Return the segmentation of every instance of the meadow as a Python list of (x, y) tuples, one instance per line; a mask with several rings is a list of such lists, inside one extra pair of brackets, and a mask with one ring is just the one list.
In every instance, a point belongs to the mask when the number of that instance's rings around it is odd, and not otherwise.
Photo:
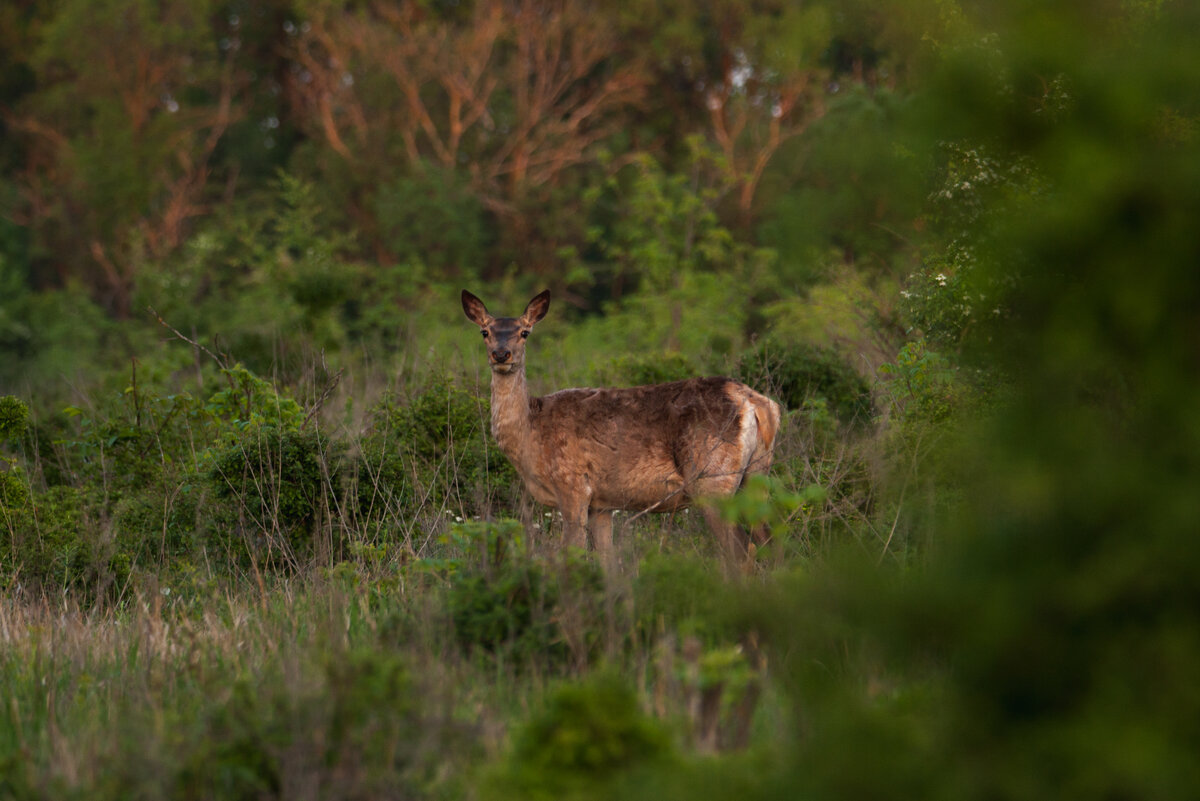
[[(1198, 367), (1200, 132), (1192, 3), (1136, 2), (1052, 8), (1026, 3), (533, 3), (63, 3), (15, 5), (0, 17), (0, 241), (0, 798), (439, 798), (450, 799), (1183, 798), (1200, 788), (1200, 607)], [(699, 510), (616, 516), (616, 563), (563, 547), (562, 517), (534, 502), (489, 432), (489, 372), (478, 328), (464, 318), (458, 292), (467, 288), (507, 315), (547, 287), (553, 304), (527, 345), (530, 390), (643, 384), (727, 374), (780, 401), (785, 414), (771, 473), (713, 504), (725, 520), (772, 534), (742, 562), (724, 559)]]

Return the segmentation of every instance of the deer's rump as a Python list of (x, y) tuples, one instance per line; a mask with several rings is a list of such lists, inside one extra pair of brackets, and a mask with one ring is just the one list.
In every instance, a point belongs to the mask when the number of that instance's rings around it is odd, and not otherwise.
[(590, 495), (592, 509), (654, 509), (667, 511), (685, 506), (698, 496), (727, 494), (737, 489), (747, 473), (764, 472), (769, 466), (780, 414), (778, 405), (745, 385), (727, 378), (711, 377), (629, 388), (569, 389), (529, 401), (542, 476), (548, 482), (582, 483)]

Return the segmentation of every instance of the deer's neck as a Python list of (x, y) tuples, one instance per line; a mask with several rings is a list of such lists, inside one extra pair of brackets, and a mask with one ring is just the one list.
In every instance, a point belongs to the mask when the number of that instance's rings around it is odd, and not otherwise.
[(506, 374), (493, 372), (491, 398), (491, 425), (492, 433), (502, 451), (520, 467), (524, 462), (526, 447), (532, 440), (529, 398), (524, 369), (523, 367)]

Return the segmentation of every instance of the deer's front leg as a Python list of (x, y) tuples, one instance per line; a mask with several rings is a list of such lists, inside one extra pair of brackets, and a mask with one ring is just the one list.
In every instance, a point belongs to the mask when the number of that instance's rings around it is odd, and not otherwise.
[(564, 543), (566, 547), (586, 549), (587, 537), (586, 518), (583, 522), (576, 519), (572, 519), (564, 514)]
[(564, 545), (568, 548), (573, 548), (587, 549), (587, 527), (590, 495), (582, 490), (569, 493), (561, 493), (559, 499), (559, 508), (563, 516), (564, 524)]
[(588, 548), (588, 508), (587, 501), (573, 499), (569, 502), (559, 501), (558, 508), (563, 514), (563, 545), (569, 548)]
[(605, 510), (603, 511), (593, 511), (590, 520), (590, 527), (593, 546), (603, 565), (610, 565), (615, 555), (613, 549), (613, 518), (612, 511)]

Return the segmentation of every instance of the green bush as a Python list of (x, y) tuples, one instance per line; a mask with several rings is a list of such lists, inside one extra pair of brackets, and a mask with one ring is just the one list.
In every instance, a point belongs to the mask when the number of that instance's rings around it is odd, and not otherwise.
[(421, 499), (415, 475), (417, 468), (412, 456), (391, 429), (384, 427), (371, 430), (359, 444), (358, 452), (347, 466), (349, 494), (354, 503), (352, 511), (356, 520), (356, 527), (361, 531), (393, 531), (397, 520), (412, 518), (419, 507)]
[(0, 491), (3, 495), (0, 513), (0, 583), (20, 586), (33, 592), (55, 592), (66, 589), (103, 594), (124, 588), (131, 566), (130, 555), (106, 537), (101, 525), (87, 515), (90, 505), (81, 491), (68, 487), (53, 487), (42, 493), (32, 493), (19, 475), (0, 474)]
[(9, 395), (0, 397), (0, 442), (17, 440), (24, 435), (27, 429), (29, 413), (27, 405), (19, 399)]
[(511, 660), (520, 660), (539, 655), (550, 661), (562, 661), (568, 653), (566, 645), (558, 636), (553, 611), (556, 602), (555, 589), (541, 566), (530, 560), (522, 564), (506, 566), (490, 574), (470, 573), (456, 577), (447, 599), (458, 642), (467, 651), (480, 649)]
[(603, 612), (603, 578), (599, 567), (587, 559), (571, 554), (554, 565), (532, 556), (525, 550), (520, 523), (509, 521), (501, 523), (464, 523), (453, 527), (451, 534), (466, 556), (446, 566), (454, 575), (445, 599), (458, 643), (467, 652), (483, 651), (507, 662), (520, 663), (536, 660), (545, 665), (565, 664), (568, 660), (586, 663), (598, 644), (599, 620)]
[[(74, 478), (74, 484), (60, 483), (43, 490), (41, 482), (49, 471), (34, 463), (36, 480), (32, 483), (21, 460), (0, 458), (0, 463), (8, 461), (8, 470), (0, 470), (0, 581), (40, 591), (71, 589), (101, 596), (124, 590), (133, 566), (142, 554), (145, 532), (138, 529), (123, 537), (121, 524), (107, 525), (111, 511), (126, 497), (133, 498), (147, 487), (160, 485), (163, 449), (156, 449), (157, 459), (146, 452), (160, 438), (148, 409), (146, 425), (137, 426), (118, 419), (84, 420), (75, 439), (62, 441), (77, 459), (71, 461), (72, 475), (57, 474), (58, 479)], [(5, 439), (23, 436), (27, 429), (28, 408), (14, 397), (0, 398), (0, 415)], [(151, 531), (157, 545), (161, 526)], [(47, 433), (39, 428), (32, 436), (36, 439)], [(33, 442), (35, 452), (43, 443)]]
[(181, 734), (177, 741), (179, 766), (174, 778), (174, 793), (185, 799), (254, 799), (281, 796), (289, 782), (303, 775), (306, 791), (323, 798), (366, 799), (385, 797), (414, 797), (436, 780), (429, 768), (442, 754), (438, 746), (451, 730), (426, 717), (413, 676), (402, 658), (387, 651), (355, 649), (331, 654), (322, 666), (299, 665), (283, 675), (274, 666), (264, 676), (236, 679), (220, 702), (204, 706), (193, 730)]
[(237, 433), (231, 443), (216, 452), (207, 477), (216, 500), (227, 504), (217, 512), (216, 534), (218, 547), (241, 560), (249, 557), (273, 565), (302, 564), (319, 556), (333, 557), (343, 545), (337, 528), (328, 524), (327, 515), (336, 505), (343, 448), (316, 430), (295, 430), (272, 425), (246, 427)]
[(900, 418), (907, 423), (941, 424), (962, 412), (974, 397), (971, 387), (963, 380), (960, 372), (952, 368), (948, 360), (941, 354), (928, 348), (926, 340), (915, 340), (905, 344), (898, 353), (895, 362), (882, 365), (879, 372), (889, 379), (885, 385), (887, 399)]
[(791, 410), (799, 410), (823, 402), (842, 425), (865, 425), (872, 421), (874, 411), (869, 383), (833, 348), (799, 344), (786, 344), (764, 341), (742, 355), (737, 364), (735, 376), (749, 385), (774, 398)]
[(244, 428), (248, 426), (268, 425), (293, 429), (303, 423), (304, 412), (296, 401), (280, 392), (276, 386), (258, 376), (241, 364), (228, 368), (222, 368), (221, 373), (227, 385), (209, 395), (204, 408), (207, 413), (235, 428)]
[(211, 491), (200, 474), (189, 472), (182, 475), (164, 476), (162, 482), (142, 487), (136, 492), (130, 492), (113, 504), (112, 517), (116, 538), (122, 550), (130, 554), (136, 562), (149, 569), (170, 568), (175, 561), (189, 557), (202, 542), (201, 534), (210, 524), (213, 514), (209, 497)]
[(696, 367), (689, 358), (681, 353), (670, 351), (650, 354), (629, 354), (613, 360), (600, 374), (601, 383), (610, 386), (637, 386), (664, 383), (693, 377), (697, 375)]
[(706, 639), (725, 631), (728, 624), (728, 600), (725, 596), (726, 585), (722, 577), (719, 565), (715, 561), (691, 556), (660, 553), (650, 555), (640, 562), (633, 586), (634, 607), (638, 626), (649, 636), (656, 636), (660, 629), (686, 635), (695, 634)]
[(379, 189), (376, 198), (376, 213), (380, 226), (380, 238), (392, 255), (402, 262), (417, 261), (447, 275), (456, 275), (464, 279), (476, 277), (493, 233), (488, 228), (483, 208), (463, 180), (452, 172), (441, 170), (430, 164), (423, 164), (411, 174), (384, 184)]
[(544, 709), (537, 713), (515, 734), (513, 749), (496, 784), (486, 789), (488, 797), (542, 799), (621, 797), (620, 787), (635, 771), (672, 760), (670, 737), (661, 725), (643, 713), (633, 690), (621, 680), (611, 675), (602, 674), (583, 683), (563, 685), (551, 694)]
[(396, 504), (415, 512), (410, 505), (424, 500), (436, 508), (448, 504), (468, 514), (487, 514), (495, 504), (510, 509), (520, 485), (514, 468), (490, 438), (490, 409), (488, 401), (456, 386), (447, 375), (435, 377), (406, 404), (387, 401), (376, 412), (372, 429), (365, 438), (357, 469), (357, 497), (360, 510)]

